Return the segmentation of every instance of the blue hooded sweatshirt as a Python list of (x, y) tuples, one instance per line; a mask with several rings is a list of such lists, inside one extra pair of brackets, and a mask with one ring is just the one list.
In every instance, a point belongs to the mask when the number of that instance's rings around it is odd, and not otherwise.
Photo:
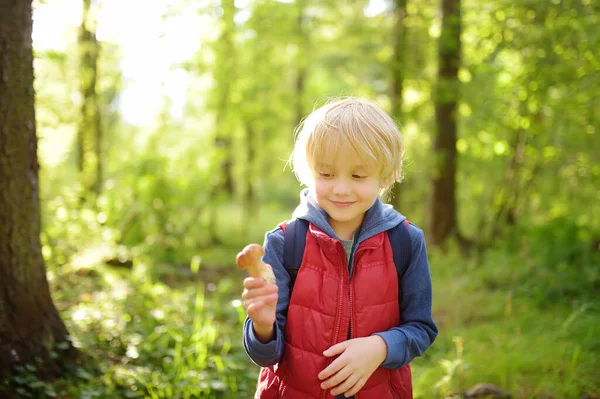
[[(381, 366), (391, 369), (397, 369), (411, 362), (414, 358), (423, 354), (432, 344), (439, 332), (432, 318), (432, 286), (423, 231), (413, 224), (409, 224), (409, 234), (411, 241), (411, 262), (399, 284), (402, 296), (400, 305), (401, 319), (400, 325), (389, 330), (376, 333), (384, 340), (387, 346), (387, 356)], [(251, 320), (247, 317), (244, 324), (243, 341), (245, 351), (253, 362), (262, 367), (269, 367), (279, 362), (283, 356), (285, 335), (286, 313), (290, 299), (290, 276), (283, 266), (284, 231), (278, 227), (266, 234), (263, 246), (265, 250), (264, 262), (272, 266), (278, 287), (278, 299), (274, 339), (266, 343), (260, 342), (255, 336)], [(407, 219), (388, 205), (377, 199), (373, 206), (366, 212), (359, 235), (355, 240), (352, 253), (349, 259), (349, 268), (351, 276), (354, 252), (360, 243), (373, 236), (391, 229)], [(306, 189), (301, 192), (299, 205), (294, 212), (292, 218), (305, 219), (333, 238), (339, 239), (328, 222), (328, 215), (315, 201), (309, 191)], [(336, 398), (345, 398), (342, 394)]]

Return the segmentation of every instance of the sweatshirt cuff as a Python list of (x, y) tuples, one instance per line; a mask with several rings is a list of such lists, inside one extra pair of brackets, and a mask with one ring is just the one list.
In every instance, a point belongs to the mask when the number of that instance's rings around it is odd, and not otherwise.
[(277, 353), (277, 329), (276, 325), (274, 326), (275, 330), (274, 338), (266, 343), (262, 342), (257, 338), (250, 319), (246, 319), (244, 327), (246, 331), (246, 334), (244, 334), (247, 348), (252, 352), (258, 355), (268, 356), (272, 356)]
[(373, 334), (381, 337), (387, 345), (387, 353), (386, 358), (380, 366), (391, 369), (397, 369), (405, 365), (406, 353), (406, 349), (408, 344), (406, 336), (402, 332), (395, 330), (389, 330), (387, 331)]

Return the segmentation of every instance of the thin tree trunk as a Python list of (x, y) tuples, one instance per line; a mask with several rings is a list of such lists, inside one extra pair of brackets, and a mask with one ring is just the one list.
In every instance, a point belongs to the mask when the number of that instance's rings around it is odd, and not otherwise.
[(429, 242), (433, 245), (442, 245), (451, 234), (458, 234), (456, 223), (456, 195), (455, 191), (457, 126), (456, 115), (459, 88), (458, 73), (461, 52), (460, 37), (461, 32), (460, 11), (460, 0), (442, 0), (442, 22), (441, 35), (439, 40), (438, 75), (435, 103), (435, 116), (437, 131), (433, 143), (434, 168), (431, 185), (428, 233)]
[(235, 10), (234, 0), (222, 0), (224, 28), (221, 37), (219, 41), (223, 47), (220, 52), (220, 56), (216, 65), (220, 70), (217, 74), (218, 105), (216, 118), (217, 134), (215, 140), (216, 147), (219, 148), (222, 154), (221, 161), (221, 179), (220, 189), (224, 190), (229, 196), (233, 195), (234, 190), (232, 142), (231, 132), (226, 130), (229, 125), (228, 121), (230, 104), (231, 87), (234, 79), (234, 34), (235, 24), (234, 20)]
[(254, 184), (256, 175), (254, 169), (257, 163), (256, 160), (256, 146), (259, 141), (256, 137), (256, 132), (251, 121), (247, 119), (245, 124), (246, 128), (246, 160), (245, 175), (246, 187), (244, 203), (245, 217), (245, 223), (241, 223), (245, 230), (243, 233), (249, 240), (250, 236), (250, 231), (249, 227), (253, 225), (253, 221), (257, 220), (259, 211), (256, 200), (256, 192)]
[(97, 81), (97, 70), (99, 54), (99, 46), (96, 36), (96, 30), (91, 8), (91, 0), (83, 0), (83, 9), (79, 37), (79, 71), (81, 102), (80, 119), (77, 133), (78, 163), (79, 171), (83, 184), (81, 197), (84, 201), (90, 193), (97, 197), (100, 193), (102, 183), (101, 150), (102, 133), (101, 128), (101, 117), (96, 87)]
[(308, 49), (309, 38), (305, 28), (305, 18), (304, 14), (305, 4), (305, 0), (297, 0), (297, 24), (296, 28), (297, 50), (296, 62), (297, 72), (295, 83), (295, 97), (296, 101), (295, 108), (295, 126), (298, 126), (300, 122), (306, 115), (304, 107), (304, 101), (305, 83), (307, 75)]
[(520, 179), (519, 172), (525, 157), (526, 132), (521, 128), (515, 132), (511, 145), (513, 156), (508, 160), (505, 171), (504, 179), (504, 183), (501, 194), (502, 198), (499, 206), (492, 221), (492, 231), (490, 235), (490, 241), (497, 237), (501, 229), (500, 224), (503, 218), (507, 224), (514, 224), (515, 209), (519, 199), (519, 191)]
[[(392, 72), (392, 114), (399, 122), (403, 120), (403, 85), (405, 77), (405, 56), (407, 44), (405, 21), (406, 16), (407, 0), (395, 0), (395, 23), (393, 29), (393, 49), (394, 49), (391, 68)], [(397, 210), (401, 209), (402, 188), (401, 184), (397, 183), (392, 187), (390, 202)]]
[(208, 229), (210, 243), (216, 244), (220, 242), (217, 231), (218, 217), (218, 208), (223, 202), (225, 195), (232, 199), (234, 192), (232, 132), (227, 130), (231, 125), (228, 120), (229, 116), (231, 87), (235, 78), (234, 75), (235, 71), (233, 62), (234, 52), (234, 34), (235, 24), (234, 20), (235, 10), (234, 0), (223, 0), (221, 4), (223, 13), (222, 17), (224, 27), (216, 47), (217, 59), (215, 64), (218, 68), (213, 72), (217, 83), (216, 126), (214, 145), (217, 156), (216, 161), (219, 165), (216, 169), (216, 173), (210, 189), (210, 200), (214, 209), (209, 214)]
[(40, 234), (40, 218), (36, 126), (34, 104), (32, 34), (32, 1), (0, 0), (0, 69), (2, 77), (0, 81), (0, 188), (0, 290), (0, 382), (13, 373), (13, 366), (29, 363), (36, 366), (44, 376), (55, 375), (58, 370), (56, 362), (50, 355), (58, 342), (67, 342), (68, 333), (52, 301), (41, 251)]

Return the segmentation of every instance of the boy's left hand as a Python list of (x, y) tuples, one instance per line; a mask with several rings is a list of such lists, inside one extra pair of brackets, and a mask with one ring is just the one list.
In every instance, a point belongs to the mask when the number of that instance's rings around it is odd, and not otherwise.
[(370, 376), (381, 364), (385, 360), (387, 353), (387, 347), (385, 342), (379, 335), (372, 336), (348, 340), (335, 345), (323, 352), (324, 355), (328, 357), (339, 355), (329, 366), (319, 373), (318, 378), (322, 380), (321, 387), (323, 389), (335, 388), (331, 390), (330, 395), (336, 395), (343, 394), (347, 397), (354, 395), (362, 388)]

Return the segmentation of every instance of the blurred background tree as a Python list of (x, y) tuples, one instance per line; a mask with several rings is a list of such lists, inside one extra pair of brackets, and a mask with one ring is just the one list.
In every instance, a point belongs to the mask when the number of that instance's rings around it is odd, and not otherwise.
[[(406, 179), (391, 199), (399, 207), (401, 186), (403, 200), (400, 210), (425, 227), (432, 245), (442, 245), (454, 230), (484, 246), (517, 226), (545, 224), (563, 216), (577, 225), (596, 228), (598, 166), (592, 156), (598, 148), (595, 114), (598, 60), (594, 48), (598, 41), (596, 6), (585, 1), (553, 2), (546, 4), (503, 2), (471, 3), (420, 1), (407, 2), (359, 1), (349, 3), (261, 1), (224, 3), (175, 2), (150, 6), (131, 31), (117, 14), (132, 11), (106, 0), (79, 4), (79, 34), (73, 35), (76, 14), (52, 28), (42, 25), (44, 13), (62, 13), (60, 4), (39, 3), (39, 37), (55, 32), (66, 40), (36, 39), (37, 84), (41, 149), (49, 181), (66, 180), (69, 184), (47, 184), (48, 217), (55, 213), (57, 197), (65, 201), (74, 186), (93, 196), (91, 209), (101, 215), (99, 225), (111, 232), (113, 244), (180, 257), (164, 261), (184, 261), (199, 248), (219, 244), (239, 244), (258, 237), (279, 218), (261, 218), (259, 211), (274, 206), (284, 215), (294, 207), (299, 187), (284, 166), (293, 144), (293, 130), (302, 117), (331, 97), (350, 95), (371, 97), (400, 121), (407, 147)], [(69, 142), (76, 143), (74, 152), (56, 150)]]

